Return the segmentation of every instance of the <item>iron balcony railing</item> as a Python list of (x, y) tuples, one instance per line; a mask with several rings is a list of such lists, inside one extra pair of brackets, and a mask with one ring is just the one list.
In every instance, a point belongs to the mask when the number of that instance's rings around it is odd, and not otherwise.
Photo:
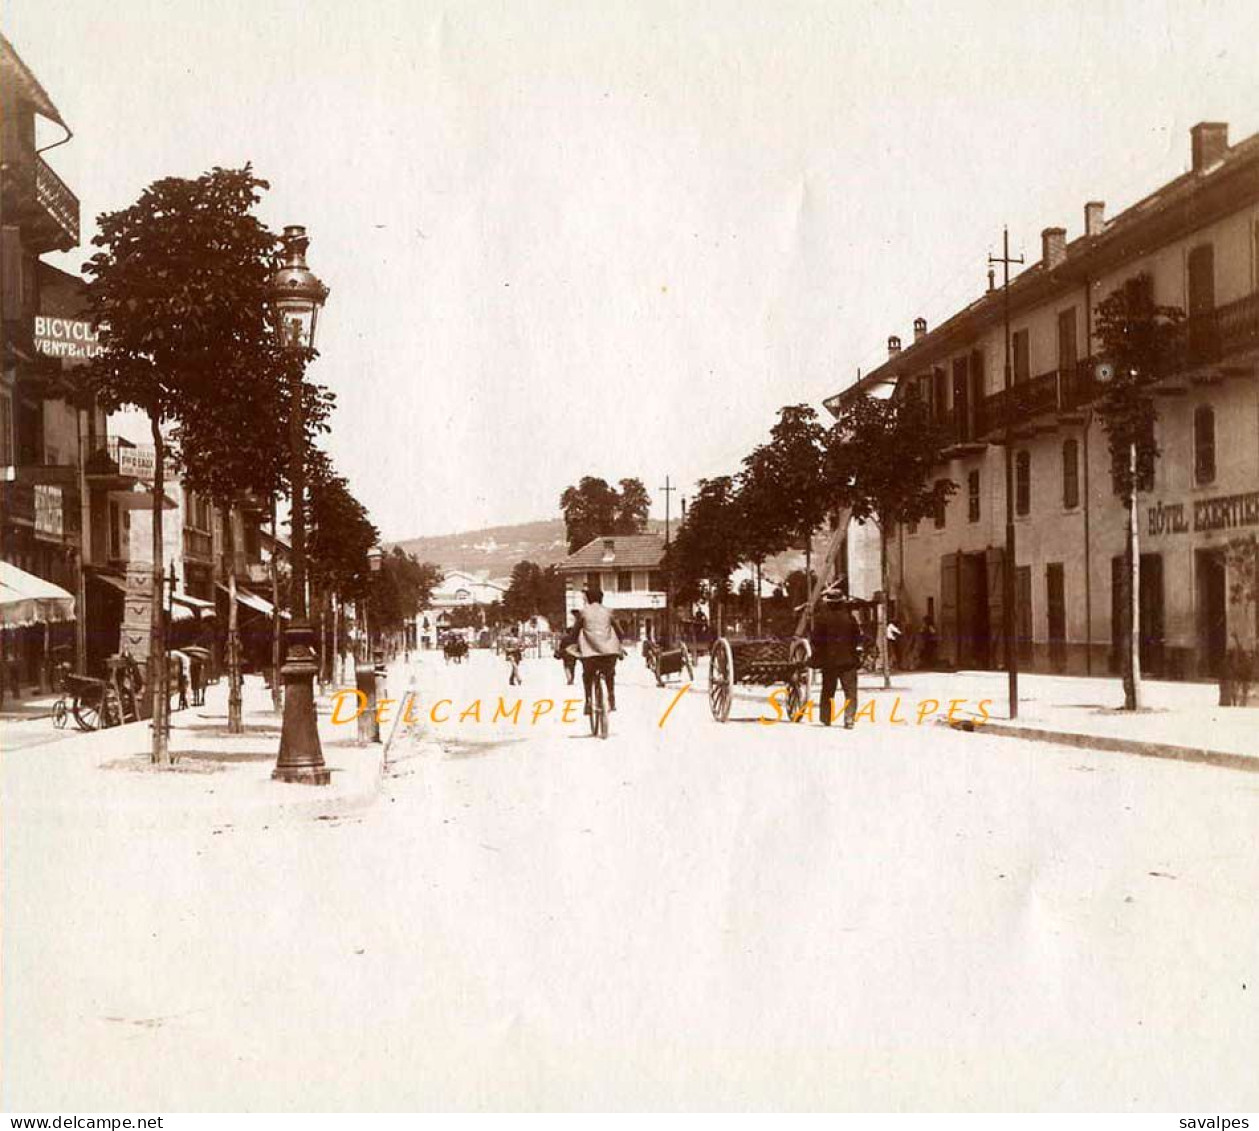
[(42, 157), (37, 157), (35, 171), (35, 187), (37, 201), (57, 223), (64, 233), (70, 246), (77, 246), (80, 241), (80, 201)]

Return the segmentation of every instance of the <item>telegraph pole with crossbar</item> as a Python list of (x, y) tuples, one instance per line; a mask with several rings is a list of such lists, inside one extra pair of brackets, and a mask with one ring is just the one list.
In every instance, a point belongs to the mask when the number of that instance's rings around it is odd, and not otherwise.
[(670, 476), (666, 475), (666, 484), (658, 490), (664, 493), (666, 510), (665, 521), (666, 585), (666, 607), (664, 640), (660, 643), (672, 645), (673, 639), (672, 623), (673, 609), (673, 593), (671, 564), (667, 560), (670, 543), (670, 511), (671, 495), (677, 488), (671, 485)]
[(1008, 718), (1015, 719), (1018, 715), (1018, 657), (1015, 636), (1015, 563), (1016, 541), (1014, 518), (1013, 409), (1009, 290), (1011, 263), (1024, 264), (1024, 256), (1010, 257), (1008, 226), (1003, 229), (1003, 248), (1001, 256), (988, 255), (988, 264), (1001, 264), (1003, 269), (1004, 375), (1003, 409), (1004, 423), (1004, 460), (1006, 519), (1002, 601), (1004, 657), (1008, 680)]

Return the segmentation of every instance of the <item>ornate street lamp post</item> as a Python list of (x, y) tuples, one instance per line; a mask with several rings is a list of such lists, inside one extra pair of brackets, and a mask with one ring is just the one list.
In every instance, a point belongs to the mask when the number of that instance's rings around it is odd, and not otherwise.
[[(313, 682), (318, 670), (313, 631), (308, 620), (306, 594), (303, 382), (299, 375), (293, 386), (291, 413), (291, 620), (285, 636), (286, 653), (281, 671), (286, 687), (280, 749), (272, 779), (288, 782), (323, 785), (330, 783), (330, 773), (324, 761), (318, 734)], [(293, 225), (283, 230), (284, 264), (271, 279), (271, 301), (278, 312), (286, 346), (295, 349), (313, 349), (318, 317), (329, 291), (307, 266), (305, 256), (309, 242), (304, 227)]]
[[(383, 551), (379, 546), (375, 546), (367, 554), (370, 570), (373, 576), (373, 584), (379, 584), (375, 580), (375, 575), (379, 574), (383, 565)], [(367, 610), (368, 598), (364, 598), (364, 631), (366, 639), (366, 659), (370, 661), (374, 660), (374, 650), (372, 646), (372, 642)]]

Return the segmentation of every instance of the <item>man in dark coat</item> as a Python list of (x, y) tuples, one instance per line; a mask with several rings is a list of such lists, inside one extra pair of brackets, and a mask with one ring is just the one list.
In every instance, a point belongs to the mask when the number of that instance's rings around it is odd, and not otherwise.
[(834, 697), (838, 683), (844, 697), (844, 728), (853, 728), (856, 711), (857, 675), (861, 658), (861, 630), (851, 610), (846, 594), (837, 586), (832, 586), (824, 595), (815, 619), (810, 641), (812, 649), (812, 665), (822, 672), (822, 693), (821, 716), (823, 725), (830, 726), (833, 717)]

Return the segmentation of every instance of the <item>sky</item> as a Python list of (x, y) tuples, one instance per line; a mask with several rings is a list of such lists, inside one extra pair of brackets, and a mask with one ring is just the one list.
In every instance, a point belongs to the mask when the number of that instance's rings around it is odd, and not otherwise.
[(151, 180), (249, 162), (272, 186), (259, 211), (272, 228), (302, 222), (310, 234), (309, 264), (330, 288), (311, 377), (338, 395), (329, 452), (388, 540), (557, 516), (560, 491), (584, 475), (642, 478), (663, 513), (665, 475), (689, 493), (698, 477), (732, 473), (787, 403), (819, 403), (885, 358), (888, 334), (910, 339), (915, 315), (935, 325), (980, 293), (1004, 223), (1030, 264), (1049, 225), (1080, 235), (1085, 200), (1105, 199), (1109, 216), (1189, 168), (1189, 126), (1200, 120), (1227, 120), (1233, 142), (1259, 130), (1259, 5), (1182, 0), (877, 2), (433, 2), (410, 0), (4, 0), (0, 26), (49, 93), (75, 137), (45, 156), (82, 200), (85, 248), (52, 261), (77, 272), (100, 213), (128, 206)]

